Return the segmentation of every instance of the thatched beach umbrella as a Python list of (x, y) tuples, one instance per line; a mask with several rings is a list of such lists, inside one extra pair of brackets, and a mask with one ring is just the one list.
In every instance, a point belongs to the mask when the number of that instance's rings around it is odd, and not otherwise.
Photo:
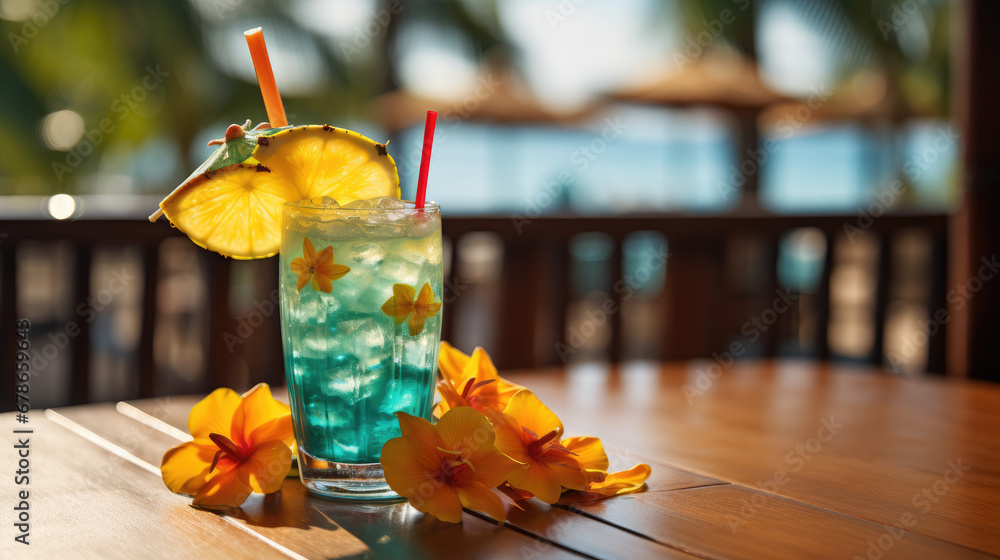
[(756, 205), (759, 142), (757, 120), (762, 110), (775, 104), (794, 101), (791, 97), (773, 91), (760, 78), (755, 64), (741, 55), (716, 52), (705, 54), (697, 59), (683, 58), (674, 61), (635, 84), (608, 95), (612, 100), (661, 106), (680, 107), (704, 106), (721, 108), (733, 114), (739, 123), (739, 135), (736, 167), (743, 173), (743, 204)]

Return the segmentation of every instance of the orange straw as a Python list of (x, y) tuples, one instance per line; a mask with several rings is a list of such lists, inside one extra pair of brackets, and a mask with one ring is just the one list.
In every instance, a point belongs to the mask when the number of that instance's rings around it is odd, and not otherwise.
[(250, 50), (258, 82), (262, 95), (270, 125), (275, 128), (287, 126), (288, 124), (267, 51), (262, 29), (258, 27), (244, 32)]

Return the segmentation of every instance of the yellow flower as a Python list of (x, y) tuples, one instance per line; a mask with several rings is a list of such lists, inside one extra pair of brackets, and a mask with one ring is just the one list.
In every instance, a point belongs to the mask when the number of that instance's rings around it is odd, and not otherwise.
[(501, 522), (505, 520), (505, 511), (499, 496), (491, 489), (525, 468), (524, 464), (513, 460), (497, 450), (494, 444), (496, 435), (488, 420), (483, 415), (468, 407), (451, 409), (435, 426), (424, 419), (398, 412), (402, 436), (388, 441), (382, 448), (381, 459), (386, 481), (392, 490), (408, 499), (412, 506), (441, 520), (454, 523), (460, 522), (463, 506), (482, 512)]
[(394, 294), (383, 304), (382, 309), (385, 314), (394, 318), (396, 324), (400, 324), (409, 318), (408, 325), (410, 335), (416, 335), (423, 331), (425, 319), (433, 317), (439, 312), (442, 304), (433, 302), (433, 293), (429, 283), (425, 283), (418, 297), (414, 299), (416, 292), (415, 288), (404, 284), (394, 284), (393, 289)]
[(350, 272), (350, 268), (344, 265), (334, 264), (333, 246), (328, 246), (318, 253), (316, 252), (313, 244), (308, 238), (304, 238), (303, 247), (303, 257), (295, 258), (290, 264), (292, 271), (298, 275), (296, 289), (300, 291), (307, 284), (311, 282), (313, 290), (328, 293), (332, 293), (332, 283)]
[(491, 416), (497, 434), (496, 445), (499, 450), (514, 459), (526, 463), (529, 467), (507, 479), (508, 483), (516, 489), (533, 495), (550, 504), (555, 503), (560, 497), (563, 487), (578, 490), (588, 489), (589, 479), (574, 453), (561, 444), (559, 439), (563, 432), (563, 425), (556, 415), (549, 409), (529, 390), (523, 388), (511, 397), (503, 413)]
[(271, 493), (278, 491), (291, 466), (291, 446), (295, 444), (289, 406), (273, 399), (268, 384), (261, 383), (242, 396), (227, 388), (217, 389), (193, 407), (188, 418), (188, 428), (194, 439), (169, 449), (163, 458), (160, 471), (166, 485), (172, 492), (194, 496), (193, 505), (213, 509), (239, 507), (252, 492)]
[(450, 409), (463, 406), (469, 406), (482, 413), (501, 412), (505, 409), (511, 396), (523, 388), (500, 377), (488, 354), (478, 346), (470, 357), (446, 342), (441, 342), (438, 364), (443, 378), (436, 386), (443, 399), (437, 405), (433, 414), (439, 417)]
[(585, 491), (568, 493), (560, 499), (559, 503), (570, 503), (597, 500), (613, 496), (635, 492), (641, 490), (651, 473), (650, 465), (641, 463), (623, 471), (608, 473), (609, 463), (607, 455), (599, 438), (586, 436), (563, 439), (562, 445), (575, 454), (576, 458), (587, 474), (588, 486)]

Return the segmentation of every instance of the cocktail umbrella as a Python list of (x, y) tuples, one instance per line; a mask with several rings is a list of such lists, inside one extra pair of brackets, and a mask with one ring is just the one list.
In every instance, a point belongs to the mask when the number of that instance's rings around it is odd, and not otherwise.
[[(704, 106), (724, 109), (736, 117), (740, 128), (736, 165), (738, 169), (746, 160), (755, 161), (759, 143), (757, 119), (762, 110), (775, 104), (794, 101), (791, 97), (775, 92), (760, 80), (755, 63), (738, 54), (720, 51), (710, 51), (697, 58), (679, 56), (666, 63), (662, 69), (650, 72), (649, 76), (632, 85), (607, 95), (612, 100), (661, 106), (681, 107)], [(757, 177), (757, 163), (753, 163), (753, 173), (744, 173), (743, 207), (756, 207)]]

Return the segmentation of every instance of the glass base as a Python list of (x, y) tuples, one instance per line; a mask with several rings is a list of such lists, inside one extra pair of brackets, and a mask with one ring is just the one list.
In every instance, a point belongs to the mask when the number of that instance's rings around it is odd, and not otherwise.
[(299, 454), (299, 472), (301, 481), (310, 494), (326, 499), (374, 502), (388, 502), (406, 500), (391, 489), (385, 481), (381, 463), (350, 464), (326, 461), (312, 457), (300, 449)]

